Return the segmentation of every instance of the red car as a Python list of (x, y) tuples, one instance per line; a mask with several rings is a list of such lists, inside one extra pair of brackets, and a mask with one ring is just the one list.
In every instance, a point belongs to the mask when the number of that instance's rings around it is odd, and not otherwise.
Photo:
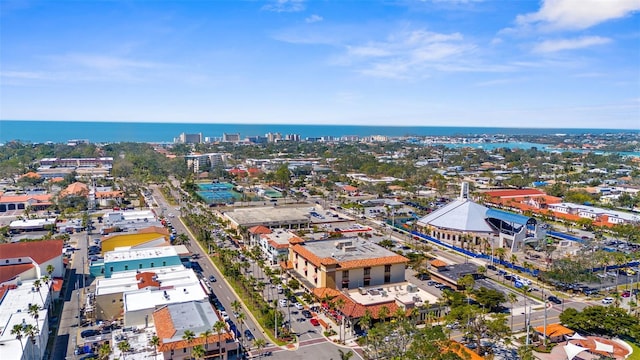
[(311, 320), (310, 318), (310, 323), (315, 326), (319, 326), (320, 324), (318, 320), (319, 319), (313, 318)]
[(623, 298), (627, 298), (631, 296), (631, 292), (629, 291), (624, 291), (621, 295)]

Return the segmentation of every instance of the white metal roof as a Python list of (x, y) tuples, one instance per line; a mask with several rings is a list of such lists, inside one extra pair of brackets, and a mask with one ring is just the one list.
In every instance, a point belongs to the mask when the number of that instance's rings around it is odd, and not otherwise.
[(482, 232), (493, 232), (493, 230), (485, 220), (485, 215), (488, 208), (472, 201), (468, 199), (457, 199), (417, 221), (422, 225), (430, 225), (435, 227), (461, 231)]

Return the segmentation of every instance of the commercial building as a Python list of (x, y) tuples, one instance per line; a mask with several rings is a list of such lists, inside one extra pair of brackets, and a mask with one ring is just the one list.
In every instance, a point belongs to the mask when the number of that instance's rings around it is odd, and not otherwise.
[(290, 272), (310, 290), (319, 287), (325, 287), (333, 289), (355, 289), (361, 287), (375, 286), (401, 282), (405, 281), (405, 269), (408, 259), (374, 243), (355, 237), (338, 240), (321, 240), (295, 244), (290, 247), (288, 268), (290, 268)]
[(546, 227), (539, 225), (536, 219), (522, 215), (485, 207), (469, 199), (468, 184), (463, 182), (461, 190), (460, 197), (428, 215), (418, 220), (416, 224), (419, 231), (438, 240), (463, 249), (474, 251), (490, 252), (496, 248), (509, 248), (511, 252), (521, 251), (527, 241), (538, 242), (546, 236)]
[(23, 211), (28, 208), (30, 208), (34, 211), (44, 210), (52, 205), (52, 195), (48, 194), (39, 194), (17, 195), (0, 194), (0, 214), (9, 211)]
[(309, 227), (311, 222), (310, 217), (310, 211), (308, 205), (305, 207), (273, 207), (237, 208), (230, 211), (226, 211), (223, 215), (225, 219), (230, 221), (230, 226), (235, 229), (239, 227), (244, 227), (248, 228), (260, 225), (270, 228), (302, 228)]
[[(180, 265), (136, 271), (131, 271), (116, 273), (110, 278), (100, 278), (96, 280), (95, 295), (95, 316), (97, 320), (113, 320), (123, 316), (130, 324), (145, 323), (144, 317), (134, 315), (135, 311), (142, 312), (146, 309), (150, 309), (156, 306), (193, 299), (198, 300), (207, 295), (199, 289), (200, 281), (192, 270)], [(145, 297), (150, 301), (145, 304), (130, 304), (126, 309), (134, 312), (125, 313), (125, 298), (131, 299)], [(183, 294), (178, 294), (175, 289), (180, 288)], [(164, 299), (166, 290), (168, 299)]]
[(174, 143), (185, 144), (199, 144), (203, 142), (203, 138), (202, 133), (192, 134), (188, 134), (183, 132), (176, 138), (174, 138)]
[[(48, 321), (48, 307), (50, 303), (49, 286), (41, 286), (38, 292), (34, 285), (34, 281), (24, 281), (18, 284), (0, 286), (0, 354), (3, 360), (43, 359), (46, 350), (49, 332)], [(29, 310), (32, 305), (38, 305), (37, 318), (31, 315)], [(16, 338), (15, 330), (19, 330), (22, 337), (21, 341)], [(28, 335), (31, 330), (33, 336)]]
[(45, 240), (41, 241), (25, 242), (0, 244), (0, 285), (6, 285), (11, 284), (16, 285), (25, 280), (38, 279), (48, 274), (48, 270), (53, 269), (50, 278), (58, 278), (62, 277), (64, 273), (63, 252), (63, 240)]
[[(215, 332), (205, 338), (199, 335), (208, 330), (212, 330), (217, 322), (224, 322), (207, 301), (190, 301), (164, 306), (153, 312), (153, 320), (155, 324), (157, 335), (161, 340), (157, 350), (162, 354), (164, 359), (192, 359), (192, 351), (195, 346), (202, 346), (205, 350), (204, 358), (214, 358), (222, 360), (227, 360), (229, 352), (237, 352), (238, 343), (225, 325), (225, 330), (219, 334)], [(187, 329), (196, 335), (195, 339), (187, 340), (183, 338)]]
[[(267, 230), (270, 232), (261, 234), (258, 241), (257, 246), (259, 246), (266, 258), (271, 264), (275, 264), (280, 260), (288, 258), (289, 248), (291, 244), (303, 243), (304, 241), (293, 233), (280, 229), (275, 229), (272, 231), (268, 229)], [(257, 227), (257, 231), (260, 227)]]
[(101, 239), (101, 244), (103, 253), (114, 250), (120, 247), (143, 248), (158, 247), (170, 245), (170, 236), (168, 230), (162, 227), (153, 226), (141, 229), (136, 233), (126, 233), (118, 232), (108, 236), (103, 236)]
[(152, 269), (170, 266), (178, 266), (182, 265), (179, 255), (173, 246), (163, 246), (161, 247), (149, 247), (141, 248), (119, 247), (114, 250), (105, 252), (103, 261), (92, 262), (90, 272), (94, 277), (101, 276), (108, 278), (112, 277), (116, 273), (130, 271), (144, 271), (148, 269)]

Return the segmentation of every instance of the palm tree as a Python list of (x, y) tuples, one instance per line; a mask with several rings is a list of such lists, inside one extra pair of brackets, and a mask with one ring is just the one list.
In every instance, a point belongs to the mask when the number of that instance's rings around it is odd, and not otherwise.
[(38, 279), (34, 281), (33, 285), (35, 289), (38, 293), (41, 299), (43, 306), (45, 302), (40, 291), (40, 290), (42, 286), (42, 283), (40, 279)]
[(205, 352), (208, 351), (208, 339), (213, 333), (211, 329), (208, 329), (200, 333), (200, 337), (204, 338), (205, 342), (205, 348), (204, 346)]
[(182, 338), (183, 340), (187, 341), (187, 344), (190, 345), (191, 343), (195, 338), (195, 334), (193, 331), (189, 330), (185, 330), (183, 335)]
[(500, 248), (495, 249), (495, 255), (501, 260), (499, 261), (504, 261), (504, 259), (506, 255), (506, 251), (504, 248), (500, 247)]
[(28, 309), (28, 312), (31, 317), (34, 318), (36, 325), (35, 324), (36, 330), (39, 330), (38, 323), (39, 316), (39, 312), (42, 308), (37, 304), (31, 304)]
[(131, 350), (131, 347), (128, 341), (126, 340), (122, 340), (124, 341), (120, 341), (117, 345), (118, 348), (122, 354), (123, 360), (125, 359), (125, 353)]
[(353, 352), (350, 350), (347, 352), (342, 351), (344, 350), (338, 349), (339, 354), (340, 356), (340, 360), (348, 360), (353, 356)]
[(378, 312), (378, 317), (380, 320), (385, 321), (388, 316), (390, 311), (389, 310), (387, 306), (382, 306)]
[[(29, 324), (28, 324), (24, 326), (23, 327), (23, 331), (24, 335), (28, 337), (31, 341), (34, 346), (32, 347), (35, 352), (36, 338), (39, 334), (39, 331), (33, 325)], [(37, 359), (40, 356), (36, 356)]]
[(205, 356), (206, 352), (206, 351), (202, 345), (197, 345), (192, 348), (192, 354), (195, 359), (201, 359)]
[(217, 340), (217, 344), (219, 351), (221, 348), (221, 337), (223, 332), (226, 328), (226, 324), (222, 321), (218, 321), (213, 325), (213, 330), (217, 333), (218, 337)]
[(513, 293), (509, 292), (507, 296), (508, 300), (511, 304), (512, 307), (511, 312), (511, 328), (513, 332), (513, 321), (514, 315), (513, 306), (517, 301), (517, 295)]
[(54, 272), (55, 268), (53, 265), (49, 264), (48, 266), (47, 264), (46, 271), (50, 278), (51, 277), (53, 272)]
[(157, 353), (157, 347), (159, 346), (160, 342), (160, 338), (156, 335), (154, 335), (149, 341), (149, 345), (154, 347), (154, 358), (156, 357)]
[(24, 351), (24, 345), (22, 341), (22, 338), (24, 334), (24, 326), (21, 324), (15, 324), (11, 330), (11, 335), (14, 335), (20, 342), (22, 351)]
[(244, 320), (246, 320), (246, 315), (244, 312), (240, 312), (237, 317), (238, 323), (240, 326), (240, 333), (243, 334), (243, 330)]
[(262, 356), (262, 349), (266, 346), (266, 342), (265, 339), (259, 338), (254, 341), (254, 344), (260, 357)]
[(242, 304), (237, 300), (234, 300), (231, 304), (231, 306), (233, 310), (235, 313), (239, 313), (242, 308)]
[(108, 343), (104, 343), (99, 347), (98, 354), (99, 359), (104, 360), (108, 359), (112, 351), (110, 346)]

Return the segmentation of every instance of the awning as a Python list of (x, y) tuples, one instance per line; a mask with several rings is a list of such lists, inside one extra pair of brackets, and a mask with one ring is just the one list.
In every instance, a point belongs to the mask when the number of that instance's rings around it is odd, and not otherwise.
[(577, 355), (583, 351), (587, 350), (589, 349), (574, 344), (572, 343), (568, 343), (565, 347), (564, 345), (564, 350), (567, 356), (568, 360), (573, 360)]
[(599, 342), (595, 340), (594, 341), (594, 342), (596, 346), (595, 350), (598, 351), (600, 351), (608, 353), (612, 353), (614, 352), (614, 348), (613, 345), (611, 345)]
[(576, 332), (571, 336), (567, 337), (568, 340), (586, 340), (588, 339)]

